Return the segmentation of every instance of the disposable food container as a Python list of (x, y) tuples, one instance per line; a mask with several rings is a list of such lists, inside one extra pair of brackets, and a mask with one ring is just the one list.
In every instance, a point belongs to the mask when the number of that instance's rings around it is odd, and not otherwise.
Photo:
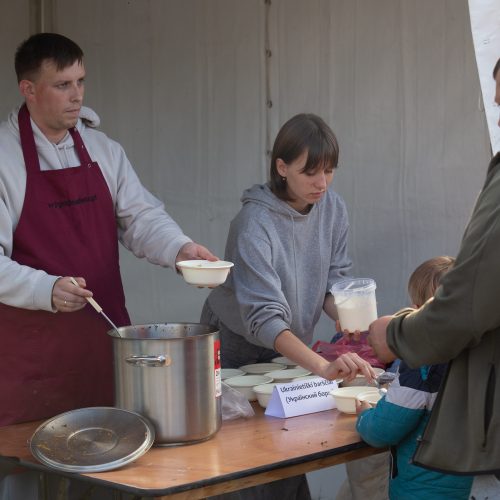
[(264, 374), (274, 370), (285, 369), (287, 365), (276, 363), (269, 362), (271, 363), (257, 363), (240, 366), (239, 369), (246, 373), (251, 374)]
[(256, 395), (258, 401), (260, 405), (264, 408), (266, 408), (271, 398), (275, 383), (267, 383), (269, 384), (264, 384), (256, 386), (253, 389)]
[(189, 260), (178, 262), (176, 265), (180, 270), (185, 281), (190, 284), (201, 287), (215, 287), (225, 282), (230, 271), (230, 269), (234, 264), (227, 261)]
[(246, 375), (244, 376), (239, 376), (226, 379), (225, 383), (242, 393), (249, 401), (253, 401), (257, 400), (257, 396), (254, 390), (254, 387), (259, 385), (266, 384), (273, 382), (273, 380), (271, 377), (262, 375)]
[(311, 372), (302, 368), (289, 368), (291, 369), (279, 370), (275, 370), (267, 373), (268, 376), (272, 378), (274, 382), (279, 383), (287, 383), (293, 381), (294, 378), (310, 375)]
[(334, 390), (329, 393), (335, 400), (336, 406), (338, 410), (344, 413), (352, 414), (356, 414), (356, 399), (359, 394), (373, 392), (378, 393), (378, 389), (374, 387), (366, 386), (356, 386), (352, 387), (346, 387), (338, 388)]

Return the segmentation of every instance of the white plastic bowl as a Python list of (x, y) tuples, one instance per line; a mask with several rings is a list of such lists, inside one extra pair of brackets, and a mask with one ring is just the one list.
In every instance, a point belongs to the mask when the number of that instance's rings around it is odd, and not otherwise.
[(254, 401), (258, 398), (254, 391), (254, 387), (258, 385), (267, 384), (273, 382), (273, 379), (270, 377), (262, 375), (246, 375), (242, 376), (238, 376), (229, 378), (224, 381), (228, 385), (242, 393), (249, 401)]
[(306, 376), (311, 374), (311, 372), (302, 368), (291, 368), (289, 369), (285, 369), (275, 370), (267, 373), (266, 375), (273, 378), (274, 382), (279, 383), (287, 383), (293, 381), (294, 378)]
[(274, 363), (256, 363), (254, 364), (244, 365), (239, 367), (239, 369), (246, 373), (251, 374), (265, 374), (274, 370), (285, 369), (286, 367), (285, 365), (281, 365)]
[(240, 376), (246, 375), (245, 374), (245, 372), (241, 370), (237, 369), (229, 368), (222, 368), (221, 371), (221, 380), (225, 380), (231, 377)]
[[(363, 374), (358, 374), (353, 380), (349, 381), (343, 381), (341, 385), (342, 387), (365, 386), (374, 386), (374, 384), (370, 383)], [(379, 375), (385, 371), (381, 368), (372, 367), (375, 372), (377, 377)]]
[(288, 367), (294, 367), (298, 366), (297, 363), (296, 363), (285, 357), (278, 357), (271, 360), (273, 361), (271, 362), (287, 366)]
[(201, 287), (215, 287), (225, 282), (229, 273), (230, 269), (234, 264), (230, 262), (226, 261), (190, 260), (178, 262), (176, 265), (180, 270), (184, 279), (187, 283)]
[(372, 407), (376, 406), (379, 400), (381, 399), (382, 395), (379, 391), (375, 391), (371, 390), (366, 392), (362, 392), (357, 396), (357, 400), (369, 403)]
[(338, 410), (344, 413), (352, 414), (356, 414), (356, 399), (359, 394), (373, 392), (378, 393), (378, 389), (374, 387), (366, 386), (352, 386), (350, 387), (341, 387), (329, 392), (329, 393), (335, 400), (336, 406)]
[(267, 383), (269, 384), (256, 385), (253, 389), (257, 397), (259, 403), (263, 408), (267, 408), (269, 402), (275, 385), (275, 383)]

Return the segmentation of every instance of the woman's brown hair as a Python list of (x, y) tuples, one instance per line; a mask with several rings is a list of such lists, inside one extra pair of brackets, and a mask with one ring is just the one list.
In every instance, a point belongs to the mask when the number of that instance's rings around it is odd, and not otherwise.
[(332, 130), (319, 116), (312, 114), (298, 114), (293, 117), (282, 126), (276, 137), (273, 147), (270, 169), (270, 188), (276, 196), (284, 201), (291, 201), (287, 193), (286, 181), (282, 178), (277, 169), (276, 163), (279, 158), (288, 165), (306, 151), (308, 152), (307, 160), (302, 172), (313, 171), (319, 167), (336, 169), (338, 165), (339, 149), (337, 140)]

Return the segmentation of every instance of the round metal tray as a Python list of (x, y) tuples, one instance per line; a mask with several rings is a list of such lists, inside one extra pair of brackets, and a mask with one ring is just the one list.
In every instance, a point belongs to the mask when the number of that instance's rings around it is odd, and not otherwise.
[(134, 461), (146, 452), (153, 444), (155, 435), (154, 428), (150, 422), (138, 413), (114, 407), (89, 407), (70, 411), (56, 416), (43, 423), (34, 433), (30, 442), (30, 448), (33, 456), (46, 465), (59, 470), (70, 472), (99, 472), (113, 470)]

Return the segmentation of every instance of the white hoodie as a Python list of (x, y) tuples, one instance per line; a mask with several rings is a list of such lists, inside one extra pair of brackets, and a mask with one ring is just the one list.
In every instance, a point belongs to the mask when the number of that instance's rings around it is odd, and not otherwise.
[[(117, 236), (123, 245), (138, 257), (163, 266), (174, 267), (177, 253), (184, 244), (191, 241), (165, 211), (163, 204), (142, 186), (122, 147), (103, 133), (95, 129), (100, 123), (99, 116), (89, 108), (82, 107), (77, 127), (92, 160), (98, 163), (108, 186), (115, 208), (117, 227)], [(11, 259), (13, 243), (13, 234), (19, 221), (24, 201), (26, 182), (26, 171), (20, 141), (17, 108), (11, 112), (7, 121), (0, 124), (0, 302), (22, 308), (52, 311), (51, 299), (53, 286), (58, 276), (51, 276), (43, 271), (20, 265)], [(57, 144), (51, 143), (32, 120), (31, 123), (42, 170), (68, 168), (80, 165), (70, 133)]]

